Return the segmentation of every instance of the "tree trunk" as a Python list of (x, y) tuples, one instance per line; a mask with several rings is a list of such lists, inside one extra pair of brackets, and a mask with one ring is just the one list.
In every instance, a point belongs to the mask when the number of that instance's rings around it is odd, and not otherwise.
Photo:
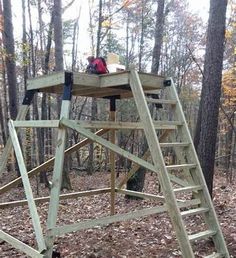
[(98, 24), (97, 37), (97, 41), (96, 56), (98, 57), (100, 56), (101, 38), (101, 33), (103, 17), (102, 16), (102, 0), (99, 0), (99, 11)]
[(199, 142), (197, 149), (199, 158), (203, 171), (210, 194), (212, 193), (214, 170), (214, 164), (216, 144), (219, 109), (220, 104), (221, 88), (222, 70), (224, 46), (225, 32), (226, 9), (227, 5), (227, 0), (210, 0), (210, 8), (207, 34), (206, 51), (204, 65), (201, 99), (201, 105), (200, 109), (205, 111), (198, 114), (202, 117), (197, 121), (201, 121), (200, 132), (195, 133), (200, 135)]
[[(0, 144), (6, 145), (5, 144), (7, 139), (6, 134), (6, 122), (5, 124), (6, 119), (4, 117), (4, 113), (6, 116), (5, 108), (3, 104), (3, 101), (4, 94), (2, 94), (3, 96), (0, 96), (0, 127), (2, 140)], [(5, 74), (4, 69), (4, 58), (2, 55), (0, 58), (0, 68), (1, 66), (0, 75), (0, 81), (1, 79), (4, 81)], [(1, 0), (0, 3), (0, 17), (3, 17), (2, 7)], [(3, 44), (1, 36), (2, 36), (2, 32), (1, 31), (0, 42), (0, 48), (3, 48)], [(4, 92), (5, 87), (3, 87), (3, 82), (0, 90), (2, 91), (0, 92)], [(0, 27), (2, 24), (0, 20), (0, 22)]]
[[(16, 119), (18, 110), (18, 100), (17, 85), (16, 74), (15, 53), (14, 39), (13, 32), (12, 15), (11, 4), (11, 0), (3, 0), (3, 12), (4, 26), (3, 41), (6, 53), (5, 57), (6, 69), (8, 85), (9, 109), (10, 113), (10, 118), (14, 120)], [(15, 169), (16, 171), (18, 176), (20, 175), (17, 162), (15, 162)]]
[(4, 29), (4, 39), (3, 37), (4, 46), (6, 50), (6, 63), (7, 73), (8, 85), (9, 103), (9, 107), (11, 119), (16, 119), (18, 106), (18, 100), (17, 87), (16, 74), (15, 53), (14, 39), (13, 32), (12, 15), (11, 4), (11, 0), (3, 0), (3, 7)]
[[(54, 27), (54, 32), (55, 52), (55, 71), (62, 71), (64, 70), (63, 57), (63, 39), (62, 18), (62, 5), (61, 0), (54, 0), (54, 23), (53, 21)], [(64, 167), (62, 177), (62, 182), (61, 189), (66, 189), (70, 190), (71, 189), (71, 185), (70, 180), (68, 175), (69, 169), (69, 168), (67, 160), (66, 158), (64, 161)], [(61, 102), (60, 98), (57, 98), (58, 108), (58, 115), (60, 110), (61, 104)]]
[[(142, 192), (144, 185), (146, 172), (146, 168), (142, 167), (140, 167), (137, 171), (127, 182), (127, 189), (130, 190), (135, 191)], [(143, 137), (142, 142), (143, 140), (143, 144), (141, 147), (141, 155), (142, 157), (147, 150), (148, 148), (148, 145), (145, 137)], [(125, 197), (128, 199), (140, 199), (139, 197), (127, 195)]]
[[(161, 52), (162, 42), (163, 33), (164, 21), (164, 8), (165, 0), (159, 0), (158, 2), (158, 6), (156, 19), (155, 38), (155, 43), (153, 51), (152, 64), (152, 73), (158, 73)], [(142, 191), (144, 186), (145, 176), (146, 171), (147, 170), (142, 167), (140, 167), (133, 177), (130, 178), (127, 183), (127, 189), (129, 190), (138, 191)], [(148, 146), (145, 135), (142, 140), (143, 144), (141, 147), (141, 151), (143, 155), (148, 149)], [(150, 105), (150, 112), (153, 117), (154, 108), (154, 105)]]
[(164, 12), (165, 0), (158, 0), (158, 6), (156, 16), (155, 35), (155, 41), (153, 50), (152, 63), (151, 72), (156, 74), (158, 73), (160, 60), (161, 50), (163, 38), (164, 22), (164, 17), (165, 19)]

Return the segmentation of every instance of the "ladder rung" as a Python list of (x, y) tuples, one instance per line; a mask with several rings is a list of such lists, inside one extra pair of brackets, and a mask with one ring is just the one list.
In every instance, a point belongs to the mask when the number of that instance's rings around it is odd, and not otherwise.
[(169, 170), (179, 169), (188, 168), (190, 169), (191, 168), (196, 168), (196, 164), (181, 164), (179, 165), (169, 165), (165, 167)]
[(186, 142), (175, 142), (171, 143), (160, 143), (160, 146), (163, 147), (186, 147), (190, 145), (190, 143)]
[(218, 253), (213, 253), (213, 254), (206, 256), (203, 257), (205, 258), (221, 258), (224, 256), (222, 254)]
[(199, 208), (191, 209), (186, 211), (182, 211), (181, 214), (183, 217), (186, 216), (194, 215), (204, 213), (209, 211), (209, 208), (201, 207)]
[(189, 240), (192, 241), (193, 241), (206, 238), (210, 237), (216, 234), (216, 231), (211, 230), (208, 230), (201, 232), (191, 235), (189, 235)]
[(173, 121), (163, 120), (153, 120), (154, 127), (156, 125), (170, 125), (179, 126), (183, 125), (183, 122), (182, 122), (178, 120)]
[(175, 125), (157, 125), (159, 124), (155, 125), (154, 123), (154, 128), (156, 129), (171, 130), (176, 130), (177, 128), (177, 126)]
[(202, 189), (202, 186), (200, 185), (196, 185), (192, 186), (188, 186), (174, 189), (173, 191), (176, 193), (190, 192), (197, 191)]
[(164, 104), (176, 105), (177, 103), (177, 101), (176, 100), (172, 100), (160, 99), (146, 98), (147, 102), (153, 103)]

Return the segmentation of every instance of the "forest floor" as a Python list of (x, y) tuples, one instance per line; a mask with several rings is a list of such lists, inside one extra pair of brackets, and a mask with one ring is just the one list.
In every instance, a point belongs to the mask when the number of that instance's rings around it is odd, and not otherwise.
[[(137, 219), (120, 222), (104, 226), (97, 226), (93, 228), (73, 233), (69, 233), (55, 239), (55, 250), (61, 253), (61, 257), (96, 258), (152, 258), (157, 257), (174, 258), (181, 257), (181, 253), (174, 235), (170, 221), (166, 213), (162, 213)], [(227, 184), (224, 176), (218, 171), (216, 174), (214, 186), (214, 196), (213, 200), (231, 257), (236, 257), (236, 184)], [(96, 195), (97, 196), (66, 200), (60, 201), (58, 225), (71, 224), (79, 221), (83, 219), (87, 219), (109, 215), (110, 206), (109, 203), (109, 194)], [(0, 211), (0, 229), (16, 237), (30, 246), (35, 247), (36, 243), (27, 206), (2, 209)], [(77, 173), (73, 171), (70, 176), (72, 185), (74, 191), (78, 191), (109, 187), (109, 173), (96, 172), (91, 177), (84, 172)], [(145, 200), (127, 200), (124, 196), (120, 194), (116, 196), (116, 213), (128, 212), (146, 207), (152, 207), (156, 204), (155, 201)], [(15, 249), (5, 242), (0, 240), (0, 257), (6, 258), (27, 257)], [(213, 252), (212, 242), (207, 241), (198, 241), (194, 246), (196, 257), (202, 257)], [(25, 199), (24, 193), (21, 187), (18, 187), (0, 197), (0, 202), (5, 202), (22, 199)], [(145, 192), (152, 193), (157, 193), (158, 189), (155, 183), (157, 179), (155, 175), (147, 174), (145, 184)], [(36, 197), (48, 195), (48, 189), (41, 185), (37, 187), (36, 180), (32, 178), (31, 182), (35, 198)], [(37, 205), (41, 221), (45, 230), (46, 219), (47, 215), (48, 203)], [(0, 186), (10, 180), (10, 175), (5, 174), (0, 181)], [(194, 220), (186, 221), (193, 229), (197, 227)]]

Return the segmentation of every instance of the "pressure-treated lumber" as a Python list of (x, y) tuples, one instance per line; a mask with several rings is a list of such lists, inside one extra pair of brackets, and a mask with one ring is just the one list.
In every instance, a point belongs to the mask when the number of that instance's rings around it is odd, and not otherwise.
[[(166, 205), (161, 205), (163, 206), (152, 207), (154, 208), (148, 208), (127, 213), (123, 214), (119, 214), (96, 219), (92, 219), (87, 221), (83, 221), (78, 223), (75, 223), (70, 225), (58, 226), (53, 228), (49, 230), (49, 234), (54, 235), (58, 235), (58, 236), (71, 232), (85, 229), (97, 226), (101, 226), (116, 222), (143, 217), (148, 215), (161, 213), (166, 211)], [(179, 203), (178, 204), (178, 208), (183, 208), (188, 207), (194, 205), (198, 205), (200, 202), (199, 198), (194, 200), (191, 200)]]
[[(54, 157), (43, 163), (37, 167), (28, 172), (28, 177), (31, 177), (41, 172), (44, 172), (50, 167), (54, 164), (55, 158), (56, 157)], [(69, 148), (65, 150), (65, 154), (66, 156), (76, 151), (80, 148), (92, 142), (91, 141), (91, 140), (87, 138), (83, 140)], [(18, 177), (18, 178), (12, 181), (0, 188), (0, 195), (14, 187), (21, 183), (22, 180), (21, 177)], [(102, 129), (98, 131), (94, 134), (101, 136), (109, 131), (109, 129)]]
[[(104, 189), (99, 189), (86, 191), (74, 192), (75, 193), (62, 194), (59, 196), (60, 200), (73, 199), (83, 197), (93, 196), (95, 195), (108, 193), (112, 192), (110, 188), (102, 188)], [(17, 200), (19, 201), (14, 201), (2, 203), (0, 203), (0, 209), (8, 208), (12, 207), (23, 206), (28, 204), (27, 200)], [(48, 196), (44, 197), (34, 198), (34, 200), (36, 204), (40, 204), (46, 202), (47, 202), (50, 200), (50, 196)]]
[(36, 206), (34, 200), (32, 191), (29, 180), (27, 174), (27, 172), (24, 161), (20, 146), (15, 129), (11, 120), (9, 122), (9, 130), (12, 142), (15, 152), (18, 163), (19, 169), (21, 174), (22, 180), (24, 187), (25, 194), (27, 198), (29, 208), (32, 221), (35, 232), (37, 242), (38, 246), (40, 252), (47, 249), (45, 244), (42, 230), (39, 217)]
[[(106, 74), (104, 75), (94, 75), (82, 73), (74, 72), (73, 75), (73, 85), (72, 94), (77, 96), (98, 97), (118, 96), (123, 97), (132, 97), (131, 90), (129, 84), (130, 71), (125, 71), (123, 72)], [(65, 72), (60, 72), (58, 73), (54, 73), (50, 75), (39, 77), (35, 79), (28, 80), (27, 85), (28, 90), (36, 89), (42, 92), (54, 93), (61, 94), (63, 90), (63, 86), (65, 79)], [(142, 83), (144, 90), (150, 90), (163, 89), (164, 77), (151, 74), (143, 73), (139, 73), (140, 79)]]
[[(59, 206), (59, 198), (60, 194), (64, 161), (64, 154), (66, 143), (66, 128), (62, 126), (59, 127), (57, 142), (56, 150), (54, 167), (53, 171), (52, 186), (50, 196), (49, 208), (47, 220), (47, 229), (53, 228), (56, 224), (56, 220), (58, 212)], [(64, 117), (68, 119), (70, 110), (71, 100), (63, 100), (62, 102), (60, 118)], [(47, 231), (46, 236), (46, 241), (48, 249), (47, 250), (47, 256), (51, 257), (53, 247), (53, 243), (55, 238), (55, 236), (49, 236)]]
[[(158, 171), (153, 165), (146, 161), (134, 155), (127, 151), (98, 136), (94, 134), (90, 131), (82, 126), (76, 123), (64, 118), (63, 117), (60, 121), (61, 124), (66, 126), (72, 129), (77, 131), (86, 137), (100, 144), (114, 152), (144, 167), (153, 172), (158, 173)], [(174, 175), (169, 175), (171, 181), (183, 186), (188, 186), (188, 183), (184, 180), (178, 178)]]
[[(80, 121), (72, 120), (70, 121), (76, 122), (85, 127), (86, 128), (93, 129), (97, 129), (101, 128), (106, 129), (128, 129), (143, 130), (143, 125), (139, 122), (126, 122), (104, 121)], [(26, 128), (58, 128), (59, 124), (59, 120), (40, 120), (36, 121), (14, 121), (13, 123), (15, 127)], [(175, 130), (177, 125), (181, 125), (181, 122), (177, 121), (157, 121), (159, 122), (154, 122), (154, 125), (155, 129), (162, 129)]]
[(21, 241), (18, 240), (14, 237), (13, 237), (5, 232), (4, 233), (1, 229), (0, 231), (0, 239), (1, 239), (7, 242), (14, 247), (19, 250), (32, 257), (37, 258), (44, 258), (44, 255), (40, 254), (41, 253), (31, 247), (27, 245)]
[[(202, 190), (197, 196), (201, 198), (202, 206), (209, 208), (209, 212), (205, 214), (204, 218), (209, 228), (213, 229), (217, 232), (212, 238), (214, 242), (217, 252), (224, 255), (224, 257), (229, 258), (229, 254), (223, 235), (212, 201), (211, 197), (208, 190), (204, 177), (199, 160), (198, 159), (197, 155), (188, 127), (187, 122), (184, 115), (177, 92), (175, 87), (171, 87), (171, 89), (166, 89), (170, 99), (176, 99), (177, 103), (175, 107), (176, 111), (177, 119), (183, 122), (181, 129), (184, 141), (190, 142), (188, 160), (194, 160), (194, 163), (196, 163), (196, 168), (191, 173), (193, 178), (196, 183), (202, 185)], [(171, 84), (174, 86), (173, 80), (171, 78)]]
[(190, 209), (186, 211), (181, 212), (181, 215), (182, 217), (194, 215), (208, 212), (209, 210), (209, 208), (201, 207), (200, 208)]
[(213, 253), (213, 254), (203, 257), (206, 258), (223, 258), (224, 256), (222, 254), (218, 253)]
[(144, 126), (144, 130), (150, 151), (154, 165), (156, 169), (160, 167), (162, 172), (158, 174), (159, 179), (164, 195), (166, 199), (166, 203), (167, 209), (169, 214), (178, 239), (181, 250), (184, 257), (193, 258), (194, 256), (183, 221), (178, 208), (174, 193), (171, 190), (172, 186), (170, 180), (168, 176), (168, 172), (163, 159), (161, 159), (161, 148), (153, 125), (152, 120), (147, 104), (145, 100), (145, 96), (143, 92), (141, 82), (138, 75), (137, 71), (131, 70), (130, 84), (134, 98), (139, 114), (141, 120)]
[[(115, 153), (111, 151), (110, 154), (110, 164), (111, 176), (110, 180), (111, 194), (111, 200), (110, 205), (111, 203), (110, 209), (111, 215), (114, 215), (115, 213), (115, 165), (116, 167), (115, 160)], [(116, 143), (116, 133), (114, 129), (110, 131), (110, 136), (109, 134), (110, 140), (110, 142), (114, 144)], [(110, 119), (111, 121), (115, 121), (116, 119), (116, 111), (110, 111)]]
[(195, 234), (190, 235), (189, 238), (190, 241), (194, 241), (210, 237), (215, 235), (216, 233), (216, 231), (210, 230), (205, 230), (207, 231), (199, 232)]
[[(118, 189), (121, 189), (135, 173), (139, 170), (140, 166), (140, 165), (134, 163), (131, 168), (127, 175), (124, 178), (119, 184), (118, 187)], [(160, 142), (165, 140), (169, 134), (170, 132), (169, 130), (165, 130), (161, 135), (159, 138), (159, 140)], [(150, 156), (150, 152), (151, 151), (147, 150), (142, 157), (143, 160), (147, 160)], [(161, 143), (160, 144), (161, 146)]]
[(133, 196), (145, 199), (155, 200), (158, 201), (165, 202), (165, 198), (162, 196), (151, 194), (140, 192), (128, 190), (122, 189), (116, 189), (117, 194), (118, 193), (121, 193), (127, 195)]
[[(5, 146), (2, 154), (0, 160), (0, 175), (1, 175), (6, 166), (8, 158), (9, 158), (10, 153), (12, 149), (12, 142), (10, 138), (9, 137)], [(24, 120), (27, 113), (29, 109), (29, 106), (27, 105), (22, 105), (19, 110), (16, 120)]]
[[(27, 199), (18, 201), (0, 204), (0, 208), (13, 207), (28, 204), (32, 217), (35, 217), (33, 224), (36, 234), (36, 239), (39, 246), (39, 251), (28, 249), (24, 251), (25, 245), (16, 239), (0, 232), (0, 238), (7, 238), (12, 245), (17, 247), (25, 253), (35, 257), (45, 250), (44, 257), (51, 258), (55, 236), (70, 232), (106, 224), (166, 211), (169, 213), (184, 258), (194, 258), (193, 250), (190, 241), (211, 237), (215, 245), (217, 252), (216, 256), (213, 254), (208, 257), (220, 257), (229, 258), (229, 254), (208, 192), (200, 166), (173, 81), (156, 75), (141, 73), (132, 70), (119, 73), (102, 75), (102, 76), (77, 73), (63, 72), (28, 81), (28, 89), (32, 90), (26, 97), (32, 95), (36, 91), (63, 94), (63, 99), (60, 120), (44, 121), (10, 121), (9, 126), (11, 136), (22, 176)], [(110, 150), (111, 180), (110, 188), (60, 195), (60, 190), (64, 157), (89, 142), (96, 142)], [(70, 100), (72, 94), (76, 96), (103, 97), (112, 100), (131, 97), (133, 96), (138, 110), (140, 122), (135, 123), (115, 121), (115, 107), (110, 105), (110, 121), (73, 121), (69, 119)], [(50, 160), (27, 173), (15, 129), (24, 127), (39, 128), (59, 128), (55, 159)], [(111, 216), (83, 221), (70, 225), (56, 226), (58, 208), (60, 199), (74, 198), (102, 193), (110, 193)], [(120, 189), (140, 166), (157, 173), (163, 196)], [(141, 158), (115, 145), (115, 130), (127, 130), (143, 130), (148, 143), (149, 151)], [(142, 198), (154, 200), (164, 204), (157, 207), (145, 209), (124, 214), (115, 214), (115, 193), (131, 195)], [(29, 177), (51, 166), (55, 160), (53, 173), (51, 197), (33, 198), (29, 182)], [(115, 152), (133, 162), (132, 168), (116, 189), (115, 187)], [(171, 114), (168, 121), (161, 120), (153, 122), (146, 102), (168, 105)], [(208, 230), (190, 235), (185, 227), (183, 217), (191, 216), (201, 214), (205, 224), (204, 228)], [(35, 204), (45, 202), (50, 200), (46, 232), (46, 237), (42, 236), (40, 223)], [(67, 128), (73, 129), (88, 138), (65, 151), (66, 135)], [(171, 148), (176, 154), (177, 160), (176, 164), (165, 164), (163, 153), (163, 148)], [(100, 132), (110, 131), (109, 141), (91, 132), (94, 128), (105, 128)], [(161, 89), (165, 91), (164, 95), (168, 99), (147, 99), (144, 94), (160, 94)], [(18, 183), (22, 179), (18, 179), (0, 189), (0, 193)], [(8, 158), (11, 148), (11, 141), (6, 153), (2, 158), (4, 162)], [(188, 195), (184, 193), (192, 193), (193, 199), (186, 200)], [(160, 136), (158, 130), (164, 130), (164, 137)], [(151, 162), (146, 162), (151, 153)], [(23, 104), (30, 103), (24, 100)], [(180, 208), (189, 208), (184, 211)]]

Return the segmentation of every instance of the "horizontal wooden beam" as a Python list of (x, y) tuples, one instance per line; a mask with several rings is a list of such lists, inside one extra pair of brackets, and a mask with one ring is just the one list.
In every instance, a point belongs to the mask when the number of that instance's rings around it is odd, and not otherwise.
[[(56, 157), (54, 157), (50, 159), (37, 167), (28, 172), (28, 177), (31, 177), (41, 172), (46, 172), (46, 169), (52, 166), (53, 166), (55, 158)], [(83, 140), (69, 148), (65, 151), (65, 155), (69, 155), (77, 150), (93, 141), (87, 138)], [(21, 183), (21, 177), (19, 177), (5, 185), (0, 188), (0, 195), (14, 187)], [(108, 132), (110, 130), (106, 129), (102, 129), (95, 133), (95, 134), (100, 136)]]
[[(98, 189), (94, 190), (77, 192), (73, 193), (64, 194), (60, 195), (60, 200), (71, 199), (75, 198), (91, 196), (101, 194), (108, 193), (110, 192), (110, 188), (105, 188), (103, 189)], [(13, 207), (28, 205), (27, 200), (18, 200), (16, 201), (7, 202), (3, 203), (0, 203), (0, 209), (3, 209)], [(34, 200), (37, 205), (38, 204), (42, 203), (47, 202), (50, 200), (50, 196), (48, 196), (46, 197), (35, 198)]]
[(50, 74), (46, 76), (41, 76), (36, 78), (30, 79), (27, 80), (27, 90), (39, 89), (46, 88), (53, 86), (61, 86), (64, 84), (65, 80), (65, 73), (63, 72), (59, 72), (51, 74)]
[(138, 197), (145, 199), (155, 200), (165, 202), (165, 198), (163, 196), (157, 195), (141, 192), (134, 191), (122, 189), (116, 189), (116, 192), (119, 193), (128, 195)]
[[(140, 122), (122, 122), (102, 121), (75, 121), (75, 122), (80, 124), (81, 125), (85, 128), (94, 128), (113, 129), (131, 129), (138, 130), (143, 129), (143, 124)], [(155, 121), (153, 122), (155, 129), (160, 129), (167, 130), (167, 129), (171, 130), (175, 130), (176, 128), (176, 126), (181, 125), (181, 122), (179, 121)]]
[(146, 100), (147, 102), (152, 103), (166, 104), (173, 105), (177, 104), (177, 100), (172, 100), (162, 99), (158, 99), (148, 98), (147, 96)]
[(39, 252), (28, 245), (27, 245), (14, 237), (8, 234), (1, 230), (0, 231), (0, 239), (8, 243), (17, 249), (28, 255), (32, 257), (38, 258), (42, 258), (45, 256), (39, 253)]
[(59, 120), (29, 120), (25, 121), (13, 121), (13, 123), (14, 127), (23, 128), (58, 128), (59, 124)]
[[(97, 226), (101, 226), (110, 224), (111, 223), (123, 221), (131, 219), (135, 219), (137, 218), (160, 213), (167, 211), (166, 206), (167, 205), (163, 205), (161, 206), (154, 207), (152, 208), (148, 208), (123, 214), (119, 214), (96, 219), (92, 219), (88, 221), (84, 221), (77, 223), (69, 225), (59, 226), (52, 229), (49, 229), (49, 235), (55, 236), (59, 236), (70, 232), (82, 230), (90, 228)], [(193, 205), (197, 205), (201, 203), (200, 199), (194, 199), (192, 200), (188, 200), (184, 202), (178, 202), (178, 207), (181, 208), (188, 207)]]
[(113, 73), (102, 75), (100, 77), (100, 87), (103, 88), (107, 87), (111, 87), (115, 88), (117, 86), (126, 86), (128, 90), (129, 88), (129, 72), (123, 72), (119, 73)]
[[(125, 129), (142, 130), (143, 126), (141, 122), (126, 122), (98, 121), (87, 121), (71, 120), (69, 121), (75, 122), (82, 125), (85, 128), (93, 129), (95, 128), (100, 129), (98, 128), (109, 129)], [(59, 124), (59, 120), (30, 120), (25, 121), (14, 121), (13, 123), (15, 127), (28, 128), (58, 128)], [(175, 130), (177, 125), (181, 125), (181, 122), (177, 121), (154, 121), (154, 125), (155, 129), (164, 129)]]
[(77, 72), (73, 72), (73, 87), (72, 91), (74, 90), (76, 91), (77, 89), (84, 88), (85, 91), (90, 89), (91, 88), (99, 88), (100, 83), (100, 79), (98, 75), (85, 73)]

